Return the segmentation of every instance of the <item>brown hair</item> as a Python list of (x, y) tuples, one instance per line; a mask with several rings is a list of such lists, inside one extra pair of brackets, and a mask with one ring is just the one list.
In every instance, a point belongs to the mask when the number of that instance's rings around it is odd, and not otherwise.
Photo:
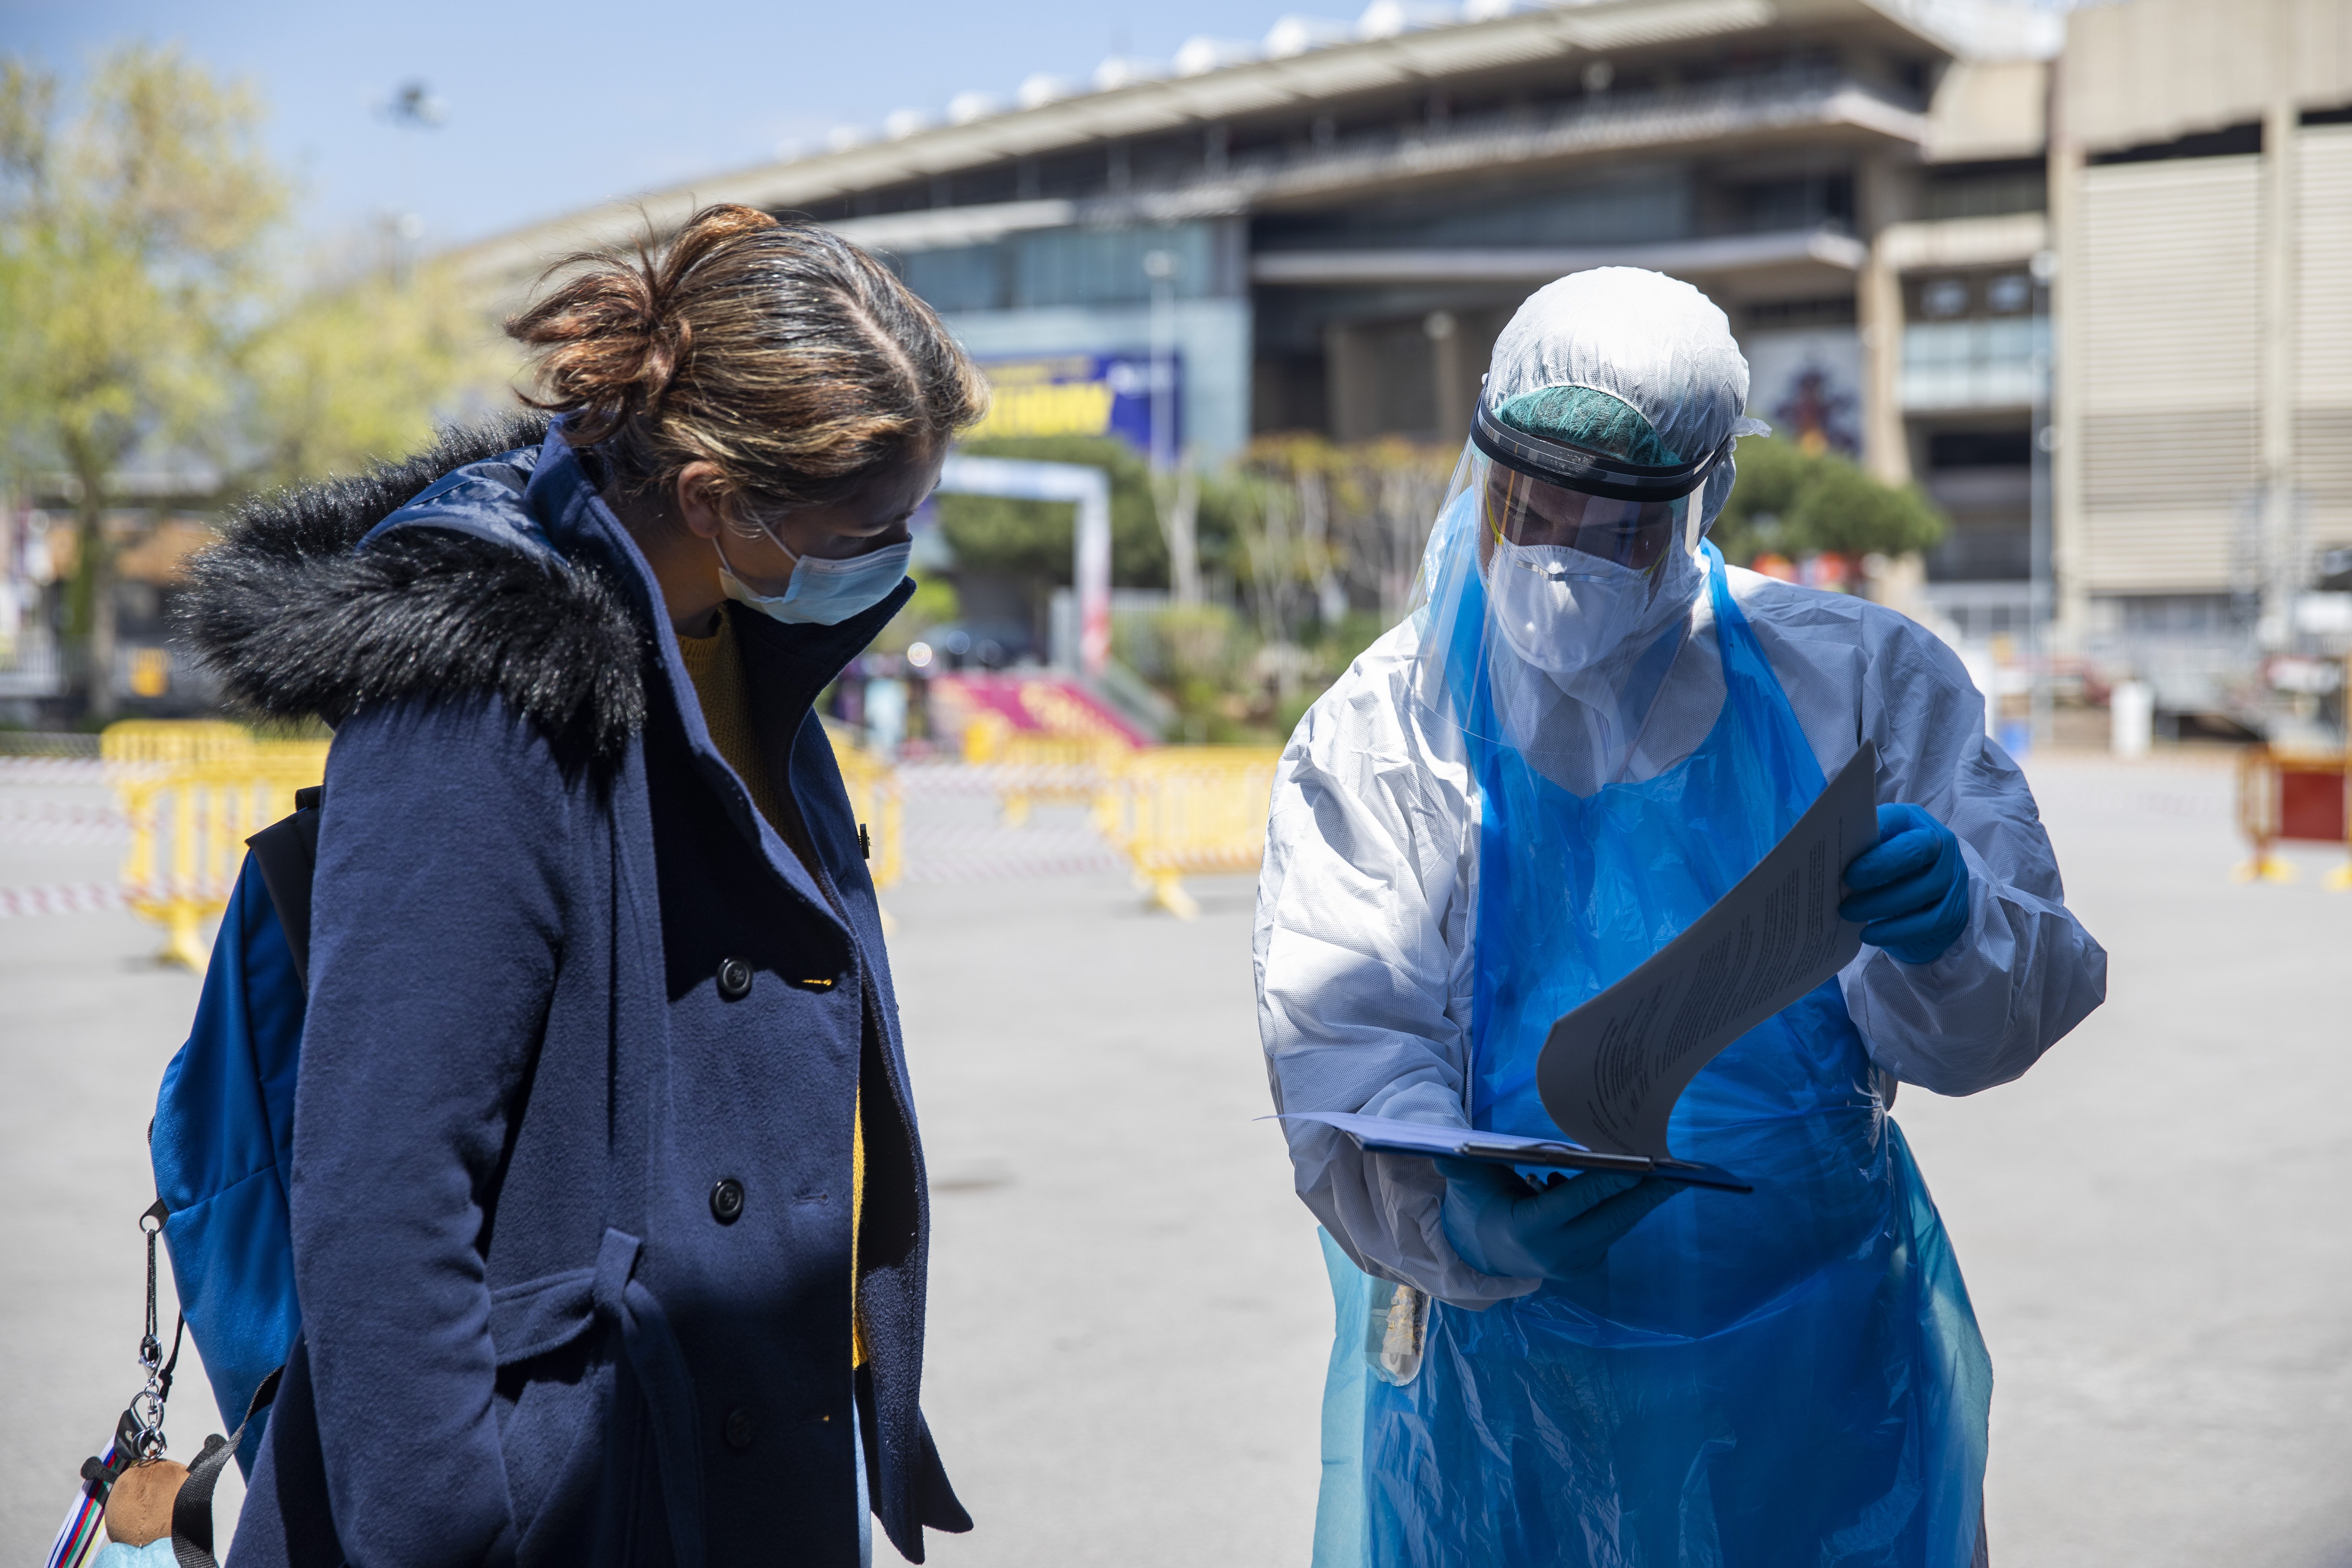
[(534, 350), (545, 396), (524, 401), (568, 416), (562, 427), (572, 446), (601, 446), (628, 489), (667, 489), (687, 465), (702, 460), (719, 468), (720, 500), (747, 513), (839, 500), (864, 479), (947, 441), (985, 412), (987, 384), (931, 310), (867, 251), (808, 221), (782, 221), (744, 205), (719, 205), (698, 210), (658, 255), (650, 237), (634, 248), (575, 254), (550, 270), (572, 274), (546, 298), (507, 322), (507, 333)]

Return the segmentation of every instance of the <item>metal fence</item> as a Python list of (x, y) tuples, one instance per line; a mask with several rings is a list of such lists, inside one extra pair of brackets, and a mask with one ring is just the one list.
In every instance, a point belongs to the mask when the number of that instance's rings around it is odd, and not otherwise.
[[(962, 880), (1127, 868), (1151, 902), (1188, 920), (1199, 912), (1186, 877), (1253, 871), (1260, 859), (1276, 747), (1129, 747), (1116, 740), (1019, 732), (992, 738), (987, 763), (899, 766), (858, 748), (845, 731), (829, 732), (877, 890), (910, 880)], [(218, 721), (134, 720), (113, 724), (100, 736), (0, 735), (10, 769), (66, 769), (53, 782), (107, 785), (120, 804), (118, 812), (68, 802), (32, 802), (3, 823), (26, 842), (128, 842), (116, 885), (0, 889), (0, 914), (35, 914), (127, 908), (164, 928), (160, 960), (203, 969), (207, 926), (226, 910), (251, 836), (293, 810), (296, 791), (323, 782), (327, 740), (274, 740)], [(956, 865), (910, 866), (905, 825), (909, 790), (942, 809), (946, 796), (995, 797), (997, 826), (981, 829), (994, 843), (950, 856)], [(1025, 826), (1039, 803), (1080, 806), (1059, 827)], [(51, 782), (47, 772), (15, 782)]]
[(224, 911), (242, 865), (247, 838), (293, 810), (296, 791), (321, 784), (329, 746), (326, 741), (261, 741), (238, 725), (214, 721), (128, 721), (108, 728), (101, 739), (101, 756), (129, 825), (131, 843), (121, 871), (123, 899), (134, 911), (164, 926), (165, 942), (159, 958), (201, 971), (206, 963), (203, 928)]

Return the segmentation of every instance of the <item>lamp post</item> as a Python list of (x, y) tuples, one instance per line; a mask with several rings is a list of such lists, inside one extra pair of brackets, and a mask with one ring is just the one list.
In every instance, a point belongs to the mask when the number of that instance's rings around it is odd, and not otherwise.
[(2052, 457), (2057, 439), (2052, 415), (2053, 369), (2048, 304), (2050, 287), (2057, 273), (2058, 258), (2053, 250), (2037, 251), (2030, 263), (2032, 279), (2030, 352), (2032, 397), (2031, 449), (2029, 647), (2031, 746), (2037, 749), (2050, 742), (2053, 731), (2053, 698), (2050, 676), (2053, 575), (2052, 514)]
[(1180, 268), (1179, 258), (1171, 251), (1154, 248), (1143, 258), (1143, 268), (1151, 287), (1150, 321), (1151, 351), (1150, 456), (1154, 471), (1165, 474), (1175, 467), (1175, 410), (1172, 404), (1175, 342), (1174, 285)]

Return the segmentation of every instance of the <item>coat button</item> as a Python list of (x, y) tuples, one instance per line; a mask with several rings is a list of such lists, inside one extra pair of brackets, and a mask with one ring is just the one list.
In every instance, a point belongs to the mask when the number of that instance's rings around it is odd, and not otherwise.
[(722, 998), (730, 1001), (740, 1000), (750, 993), (752, 984), (752, 968), (746, 960), (736, 957), (723, 958), (717, 970), (718, 989)]
[(714, 1218), (722, 1225), (731, 1225), (740, 1216), (744, 1206), (744, 1190), (740, 1183), (732, 1178), (724, 1178), (716, 1183), (709, 1196), (709, 1206)]
[(748, 1407), (738, 1406), (728, 1413), (724, 1420), (722, 1429), (724, 1440), (730, 1447), (738, 1451), (748, 1450), (752, 1445), (755, 1434), (753, 1417)]

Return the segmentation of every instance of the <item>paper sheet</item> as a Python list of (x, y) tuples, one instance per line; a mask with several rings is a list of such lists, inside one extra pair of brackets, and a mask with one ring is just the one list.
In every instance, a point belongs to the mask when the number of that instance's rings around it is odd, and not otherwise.
[(1874, 743), (1866, 742), (1790, 829), (1752, 870), (1694, 923), (1623, 979), (1555, 1022), (1538, 1061), (1537, 1086), (1546, 1110), (1570, 1140), (1593, 1149), (1669, 1159), (1668, 1118), (1682, 1090), (1729, 1043), (1836, 974), (1860, 949), (1860, 925), (1839, 919), (1843, 868), (1877, 843)]

